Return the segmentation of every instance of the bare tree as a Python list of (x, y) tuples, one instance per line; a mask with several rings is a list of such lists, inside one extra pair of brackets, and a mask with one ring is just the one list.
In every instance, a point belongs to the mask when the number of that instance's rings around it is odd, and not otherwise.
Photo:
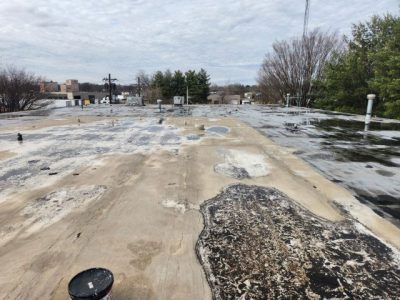
[(247, 90), (246, 86), (242, 85), (244, 84), (237, 83), (233, 83), (235, 84), (229, 84), (224, 86), (224, 91), (226, 95), (239, 95), (243, 96), (244, 94)]
[(1, 111), (8, 112), (12, 112), (31, 109), (37, 101), (41, 99), (41, 96), (39, 87), (39, 83), (41, 79), (33, 74), (29, 73), (22, 69), (18, 69), (14, 67), (9, 67), (6, 69), (0, 70), (0, 85)]
[(151, 84), (151, 80), (149, 75), (144, 72), (146, 71), (140, 70), (137, 74), (136, 76), (138, 81), (137, 86), (137, 93), (141, 95), (147, 94), (146, 93), (148, 89), (149, 89)]
[(286, 94), (298, 95), (303, 105), (313, 89), (313, 81), (321, 78), (323, 69), (326, 63), (330, 60), (334, 53), (340, 51), (342, 47), (342, 43), (336, 34), (324, 33), (317, 29), (300, 38), (295, 38), (289, 41), (281, 41), (273, 43), (273, 52), (267, 54), (259, 71), (258, 82), (261, 90), (264, 95), (270, 102), (277, 103), (283, 101)]
[(157, 99), (162, 99), (162, 93), (161, 88), (154, 86), (150, 86), (146, 88), (144, 92), (144, 99), (148, 101), (149, 103), (153, 103), (155, 104)]

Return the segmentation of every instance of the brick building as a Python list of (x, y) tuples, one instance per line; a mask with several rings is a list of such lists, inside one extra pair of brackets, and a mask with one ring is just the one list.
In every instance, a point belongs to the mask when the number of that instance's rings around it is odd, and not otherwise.
[(79, 85), (78, 80), (70, 79), (71, 80), (66, 80), (65, 84), (61, 84), (60, 87), (60, 92), (65, 93), (75, 92), (79, 92)]
[(57, 82), (49, 81), (51, 82), (41, 81), (39, 84), (40, 88), (40, 92), (42, 93), (46, 93), (57, 92), (59, 91), (59, 86)]

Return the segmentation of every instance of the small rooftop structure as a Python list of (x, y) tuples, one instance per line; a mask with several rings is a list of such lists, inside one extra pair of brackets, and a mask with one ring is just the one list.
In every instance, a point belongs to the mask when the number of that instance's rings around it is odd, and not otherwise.
[(126, 104), (130, 106), (143, 106), (143, 97), (141, 96), (128, 96), (126, 99)]
[(184, 96), (174, 96), (173, 100), (173, 104), (175, 105), (182, 106), (184, 104), (185, 98)]

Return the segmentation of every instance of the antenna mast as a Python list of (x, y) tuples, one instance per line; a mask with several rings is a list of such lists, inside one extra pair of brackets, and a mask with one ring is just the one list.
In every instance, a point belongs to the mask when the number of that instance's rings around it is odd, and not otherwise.
[(308, 31), (309, 12), (310, 8), (310, 0), (306, 0), (306, 4), (304, 18), (303, 33), (303, 37), (307, 35)]

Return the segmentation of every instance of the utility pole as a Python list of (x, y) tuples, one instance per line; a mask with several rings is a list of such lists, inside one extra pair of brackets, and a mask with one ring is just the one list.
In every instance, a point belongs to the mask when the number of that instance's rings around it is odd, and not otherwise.
[(189, 96), (188, 85), (187, 86), (186, 93), (187, 105), (189, 105), (188, 98), (189, 100)]
[(103, 78), (103, 82), (104, 81), (107, 83), (108, 80), (109, 97), (110, 105), (112, 102), (112, 91), (113, 87), (112, 84), (115, 80), (116, 81), (118, 80), (114, 78), (112, 80), (111, 75), (112, 74), (108, 74), (108, 78)]
[(138, 92), (138, 95), (140, 98), (141, 94), (141, 86), (140, 77), (137, 78), (138, 82), (138, 90), (137, 88)]
[(286, 107), (289, 107), (290, 97), (290, 93), (287, 93), (286, 102)]

